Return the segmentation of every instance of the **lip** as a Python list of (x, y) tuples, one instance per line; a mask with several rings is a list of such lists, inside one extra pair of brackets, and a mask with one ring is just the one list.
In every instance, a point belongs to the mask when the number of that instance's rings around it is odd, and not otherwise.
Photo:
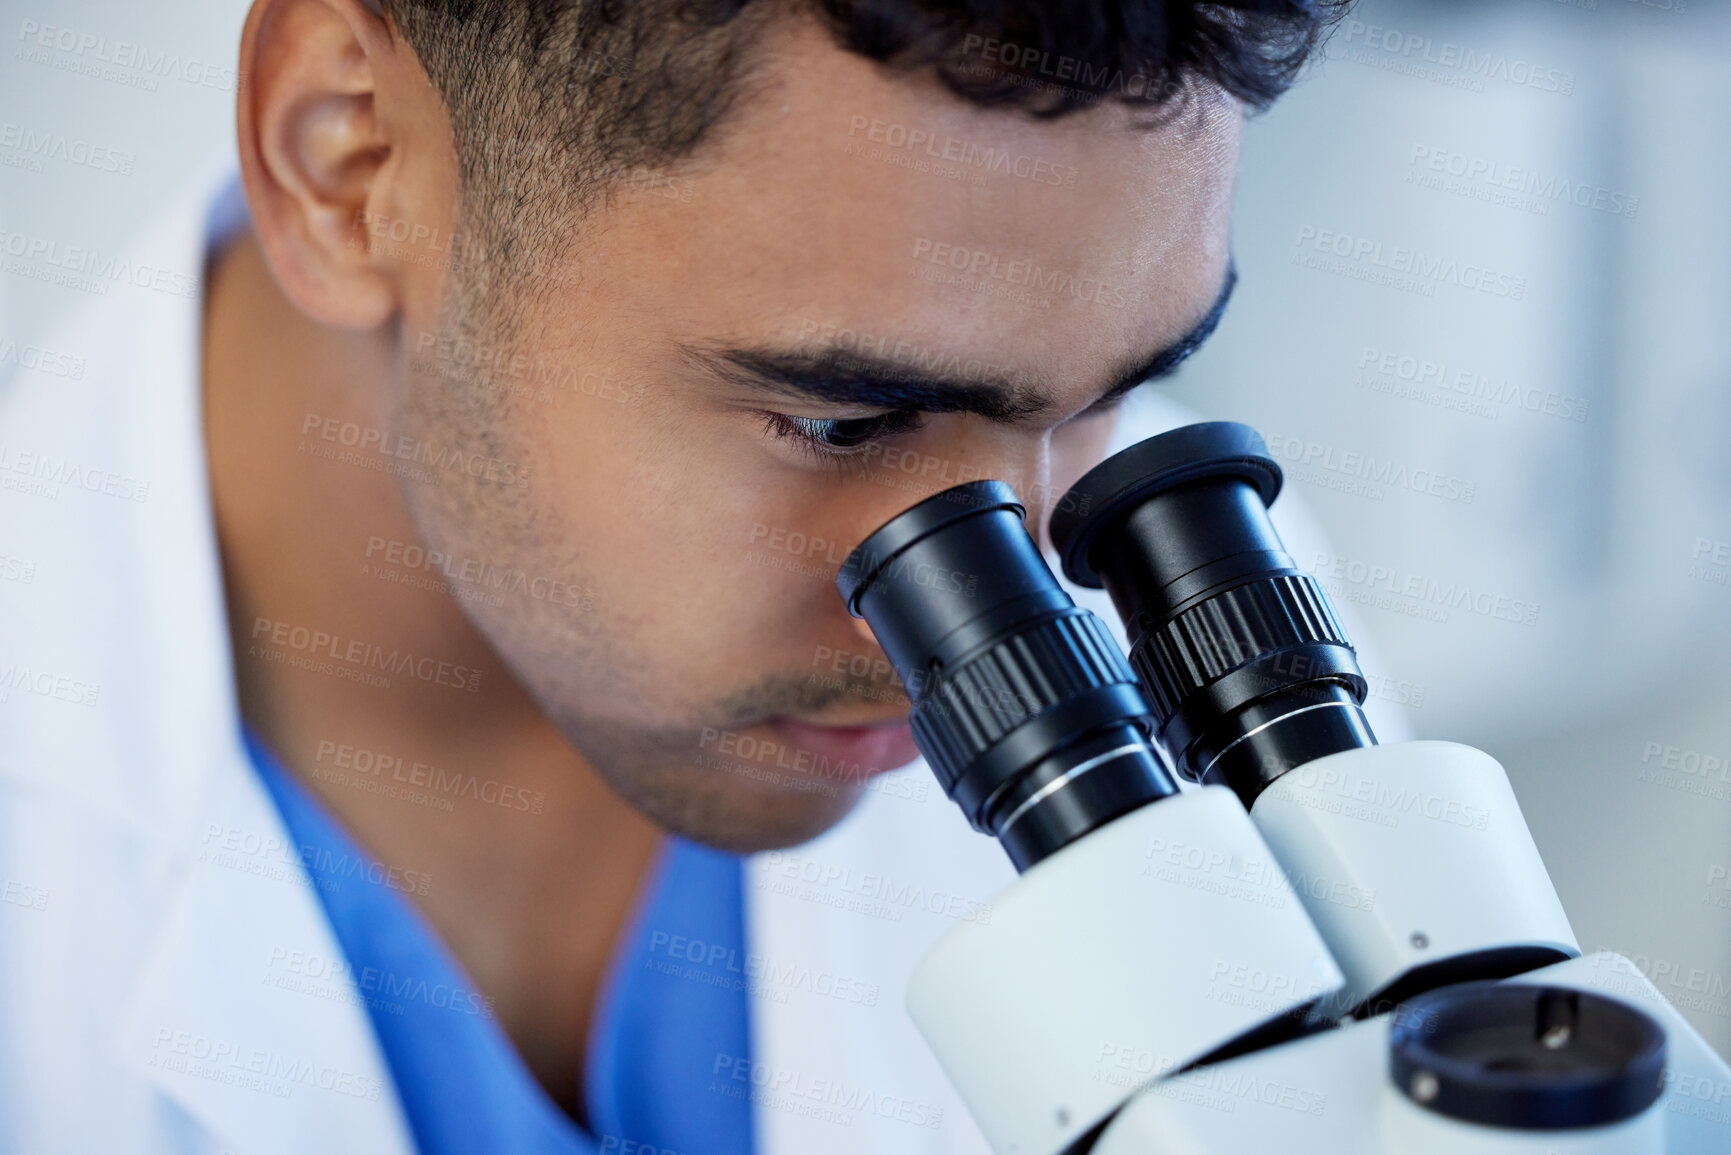
[(901, 768), (920, 756), (907, 719), (866, 726), (836, 726), (815, 724), (787, 718), (774, 718), (765, 724), (796, 751), (808, 751), (818, 760), (816, 768), (820, 774), (827, 767), (833, 773), (839, 770), (861, 774), (868, 778)]

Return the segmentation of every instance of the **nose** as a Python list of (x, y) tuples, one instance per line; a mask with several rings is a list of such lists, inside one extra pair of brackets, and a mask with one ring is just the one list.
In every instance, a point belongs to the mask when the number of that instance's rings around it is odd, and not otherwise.
[(1053, 449), (1051, 431), (1000, 426), (972, 416), (932, 418), (933, 432), (946, 434), (929, 440), (914, 470), (903, 465), (899, 477), (886, 471), (887, 497), (861, 509), (848, 549), (864, 539), (896, 515), (938, 493), (963, 483), (992, 479), (1011, 485), (1027, 511), (1027, 530), (1044, 550), (1046, 546), (1046, 514), (1056, 495), (1052, 491)]
[(850, 622), (861, 644), (868, 648), (868, 652), (878, 655), (883, 653), (868, 623), (862, 618), (850, 618)]
[(1041, 550), (1047, 549), (1047, 513), (1055, 497), (1052, 491), (1053, 451), (1051, 431), (1036, 433), (990, 430), (982, 439), (981, 459), (989, 468), (977, 474), (977, 478), (1001, 480), (1012, 487), (1026, 510), (1025, 526)]

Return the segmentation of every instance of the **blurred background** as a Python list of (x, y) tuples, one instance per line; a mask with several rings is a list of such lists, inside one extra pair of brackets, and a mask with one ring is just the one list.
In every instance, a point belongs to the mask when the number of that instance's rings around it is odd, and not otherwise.
[[(1331, 544), (1304, 557), (1374, 645), (1367, 672), (1380, 703), (1403, 710), (1415, 734), (1474, 743), (1504, 761), (1584, 947), (1630, 954), (1722, 1054), (1731, 1050), (1731, 328), (1731, 10), (1703, 0), (1368, 0), (1357, 5), (1305, 82), (1248, 130), (1235, 235), (1242, 284), (1221, 331), (1166, 392), (1202, 415), (1246, 421), (1262, 430)], [(5, 66), (0, 69), (0, 250), (41, 237), (114, 255), (232, 155), (233, 62), (244, 0), (2, 0)], [(0, 252), (0, 389), (72, 374), (81, 351), (45, 348), (53, 324), (87, 294), (34, 279)], [(180, 74), (83, 67), (79, 53), (26, 48), (35, 28), (49, 25), (182, 57)], [(27, 146), (46, 133), (86, 145), (47, 158)]]

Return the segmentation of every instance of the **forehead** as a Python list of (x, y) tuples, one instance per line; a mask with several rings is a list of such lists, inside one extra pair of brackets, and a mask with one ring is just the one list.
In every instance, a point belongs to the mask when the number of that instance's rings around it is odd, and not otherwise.
[[(598, 211), (583, 278), (622, 302), (640, 296), (679, 340), (801, 347), (844, 332), (879, 349), (893, 342), (1001, 366), (1059, 389), (1096, 384), (1108, 367), (1142, 358), (1186, 333), (1212, 306), (1226, 268), (1229, 213), (1241, 117), (1230, 99), (1201, 95), (1151, 129), (1131, 122), (1150, 113), (1111, 103), (1050, 121), (977, 106), (952, 95), (928, 74), (897, 74), (837, 47), (814, 25), (790, 22), (778, 30), (720, 130), (663, 180), (643, 182)], [(632, 284), (615, 283), (627, 268)]]

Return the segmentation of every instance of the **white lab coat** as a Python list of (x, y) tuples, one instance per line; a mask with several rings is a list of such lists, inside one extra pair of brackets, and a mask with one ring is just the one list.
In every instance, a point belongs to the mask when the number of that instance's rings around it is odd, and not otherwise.
[[(51, 347), (85, 358), (83, 379), (19, 373), (0, 392), (0, 1071), (0, 1152), (406, 1153), (413, 1149), (404, 1115), (363, 1005), (276, 986), (283, 951), (341, 957), (329, 922), (241, 745), (220, 566), (209, 501), (200, 398), (200, 301), (120, 280), (60, 330)], [(840, 827), (794, 853), (755, 857), (746, 868), (747, 937), (760, 980), (752, 995), (753, 1078), (718, 1077), (750, 1090), (763, 1155), (984, 1155), (985, 1144), (902, 1009), (911, 967), (945, 929), (985, 913), (1013, 875), (996, 844), (972, 832), (918, 763), (883, 782)], [(231, 224), (237, 201), (229, 194), (194, 204), (133, 251), (139, 265), (197, 273), (213, 231)], [(1156, 401), (1120, 440), (1144, 436), (1186, 416)]]

